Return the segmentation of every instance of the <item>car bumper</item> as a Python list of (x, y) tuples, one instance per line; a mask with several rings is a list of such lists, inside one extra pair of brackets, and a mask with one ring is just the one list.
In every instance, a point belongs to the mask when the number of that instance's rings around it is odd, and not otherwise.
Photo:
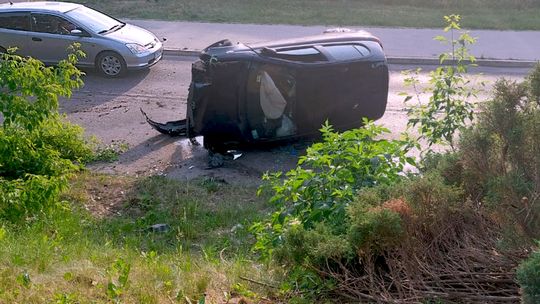
[(148, 52), (138, 55), (126, 56), (125, 61), (126, 61), (126, 65), (129, 70), (133, 70), (142, 69), (150, 67), (154, 65), (162, 59), (163, 55), (163, 47), (161, 43), (160, 43)]

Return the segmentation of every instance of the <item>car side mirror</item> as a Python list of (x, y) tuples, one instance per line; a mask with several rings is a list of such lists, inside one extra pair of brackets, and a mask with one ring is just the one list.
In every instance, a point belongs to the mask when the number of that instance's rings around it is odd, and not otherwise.
[(84, 36), (83, 31), (79, 29), (74, 29), (70, 31), (70, 34), (76, 36)]

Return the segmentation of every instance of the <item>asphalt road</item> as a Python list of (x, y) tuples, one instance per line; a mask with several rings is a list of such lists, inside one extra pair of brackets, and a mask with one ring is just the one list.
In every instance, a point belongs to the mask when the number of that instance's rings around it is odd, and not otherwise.
[[(207, 152), (200, 146), (194, 146), (186, 140), (166, 136), (160, 134), (147, 125), (138, 108), (143, 108), (153, 120), (164, 121), (181, 119), (185, 117), (185, 108), (190, 77), (191, 63), (197, 58), (168, 56), (149, 70), (131, 73), (122, 79), (105, 79), (89, 70), (84, 78), (85, 86), (73, 95), (72, 100), (62, 100), (61, 107), (72, 122), (82, 125), (89, 135), (95, 135), (105, 145), (113, 143), (127, 143), (130, 148), (117, 162), (92, 165), (95, 170), (108, 173), (139, 175), (163, 174), (180, 179), (204, 176), (227, 180), (240, 180), (244, 182), (257, 182), (262, 173), (268, 170), (286, 170), (294, 165), (298, 155), (302, 153), (302, 145), (277, 147), (267, 151), (248, 151), (238, 160), (226, 162), (223, 168), (212, 170), (206, 170)], [(406, 128), (406, 118), (402, 97), (397, 93), (411, 90), (403, 86), (402, 70), (417, 68), (405, 66), (391, 66), (389, 99), (386, 114), (378, 121), (392, 131), (391, 137), (397, 137)], [(525, 69), (484, 68), (475, 68), (474, 73), (483, 73), (479, 76), (470, 76), (473, 82), (478, 88), (481, 81), (486, 83), (485, 92), (479, 95), (479, 101), (489, 97), (489, 88), (498, 78), (521, 79), (529, 72)], [(420, 78), (423, 83), (427, 82), (429, 67), (425, 67), (426, 72), (421, 73)], [(421, 95), (422, 100), (428, 98)]]

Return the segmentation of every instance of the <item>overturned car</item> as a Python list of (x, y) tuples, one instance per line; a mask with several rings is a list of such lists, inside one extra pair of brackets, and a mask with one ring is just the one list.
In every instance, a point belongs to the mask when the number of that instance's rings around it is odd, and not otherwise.
[(163, 124), (147, 119), (154, 128), (163, 133), (190, 137), (204, 136), (204, 146), (211, 152), (223, 153), (228, 150), (241, 148), (247, 144), (265, 143), (290, 140), (318, 135), (321, 125), (327, 120), (339, 131), (361, 126), (362, 118), (377, 119), (384, 114), (387, 101), (389, 77), (386, 58), (380, 40), (366, 32), (335, 32), (303, 38), (269, 42), (255, 45), (233, 44), (227, 39), (213, 44), (202, 51), (199, 58), (192, 66), (192, 80), (188, 97), (186, 119)]

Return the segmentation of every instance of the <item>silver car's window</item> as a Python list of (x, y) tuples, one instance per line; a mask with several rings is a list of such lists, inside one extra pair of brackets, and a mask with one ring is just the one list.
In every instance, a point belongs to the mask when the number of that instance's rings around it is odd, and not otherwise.
[(115, 27), (116, 26), (123, 25), (123, 23), (113, 18), (102, 13), (86, 7), (81, 6), (66, 13), (69, 16), (76, 20), (82, 25), (90, 30), (95, 33), (105, 32)]
[(30, 20), (28, 14), (24, 13), (0, 13), (0, 28), (7, 29), (15, 30), (26, 31), (30, 30)]
[(75, 25), (67, 20), (57, 16), (45, 14), (32, 14), (31, 18), (32, 22), (32, 31), (37, 32), (55, 34), (65, 35), (69, 35), (72, 30), (76, 29)]

